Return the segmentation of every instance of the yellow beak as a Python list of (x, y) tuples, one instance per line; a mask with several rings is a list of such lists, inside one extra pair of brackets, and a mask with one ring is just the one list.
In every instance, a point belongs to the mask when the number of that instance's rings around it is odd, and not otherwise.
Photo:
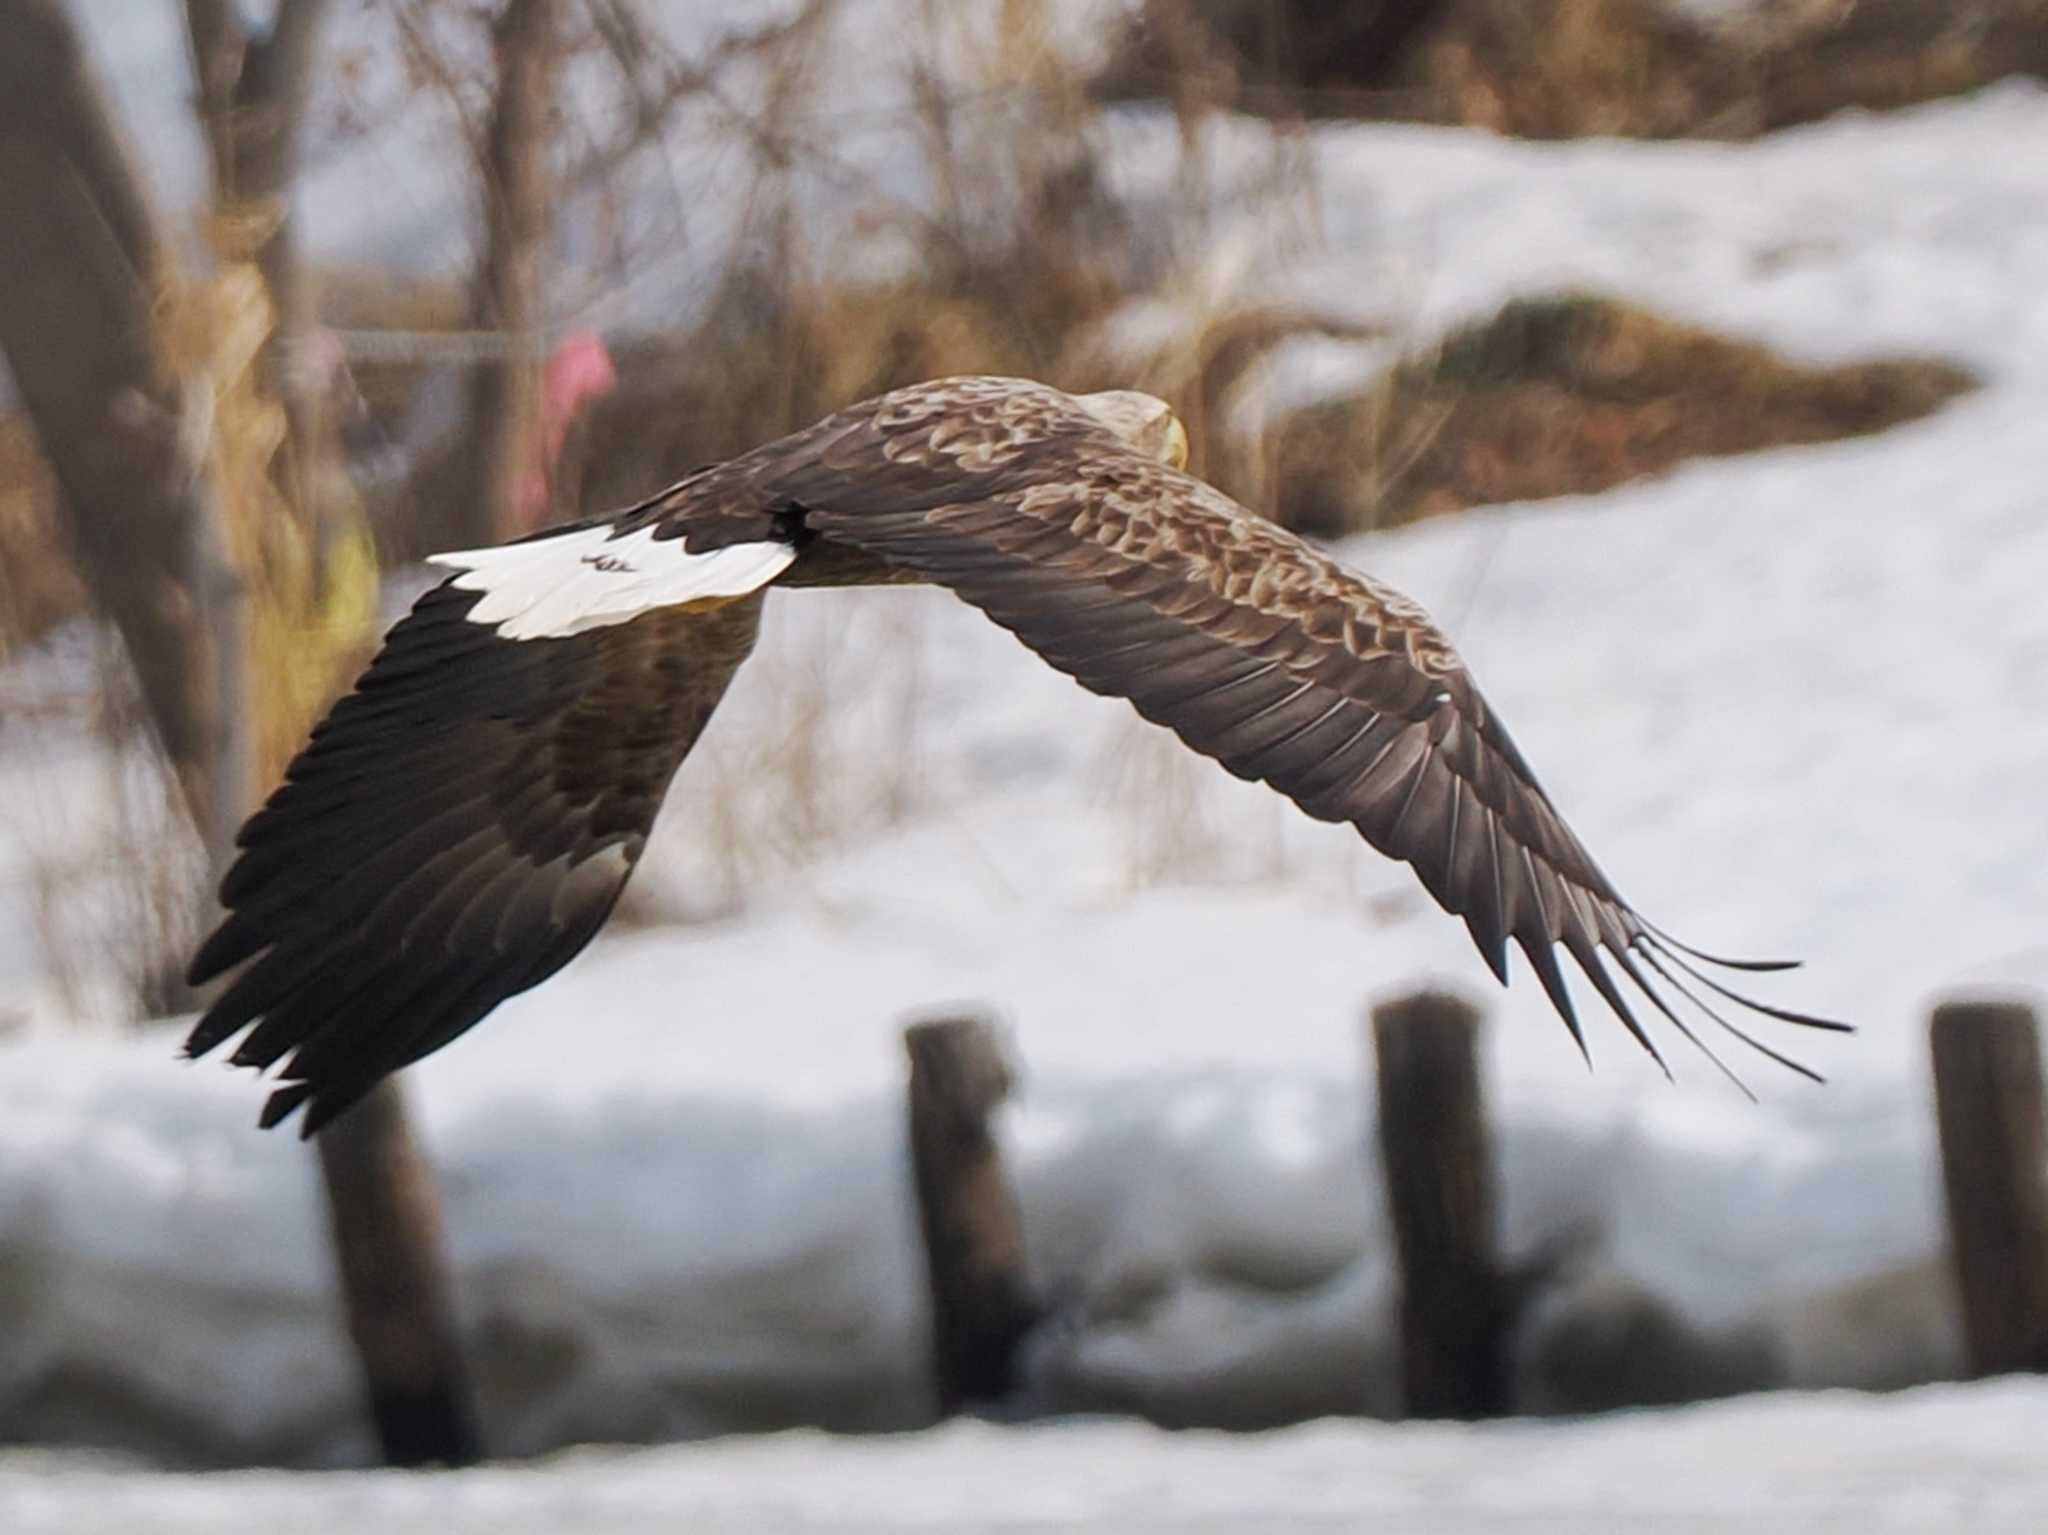
[(1176, 470), (1185, 469), (1189, 457), (1190, 447), (1189, 437), (1182, 422), (1176, 415), (1169, 420), (1165, 457), (1165, 461)]

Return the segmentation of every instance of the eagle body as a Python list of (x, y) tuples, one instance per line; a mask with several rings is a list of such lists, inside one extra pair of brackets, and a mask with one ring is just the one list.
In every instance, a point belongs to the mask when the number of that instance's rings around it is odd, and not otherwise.
[(264, 1124), (302, 1107), (308, 1135), (389, 1073), (441, 1047), (510, 995), (542, 982), (595, 936), (637, 864), (666, 788), (754, 643), (767, 588), (933, 583), (947, 587), (1090, 690), (1119, 697), (1240, 777), (1265, 782), (1314, 817), (1351, 824), (1382, 853), (1409, 862), (1439, 905), (1464, 919), (1486, 963), (1504, 983), (1512, 940), (1576, 1037), (1580, 1031), (1559, 948), (1645, 1049), (1662, 1060), (1620, 983), (1705, 1049), (1673, 998), (1779, 1062), (1803, 1069), (1730, 1021), (1702, 992), (1783, 1021), (1839, 1026), (1739, 997), (1698, 965), (1776, 966), (1715, 960), (1660, 933), (1626, 902), (1564, 823), (1450, 643), (1415, 603), (1259, 517), (1185, 471), (1186, 436), (1163, 402), (1130, 391), (1077, 397), (1028, 380), (974, 377), (932, 381), (878, 396), (683, 480), (636, 506), (505, 546), (435, 557), (456, 573), (422, 598), (290, 766), (284, 783), (244, 828), (221, 894), (227, 915), (191, 964), (195, 985), (238, 970), (186, 1041), (196, 1056), (245, 1031), (232, 1059), (280, 1074)]

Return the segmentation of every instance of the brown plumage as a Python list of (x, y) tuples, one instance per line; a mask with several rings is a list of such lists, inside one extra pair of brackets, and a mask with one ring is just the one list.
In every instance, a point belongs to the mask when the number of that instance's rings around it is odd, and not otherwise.
[(1615, 974), (1711, 1056), (1670, 998), (1692, 1006), (1774, 1060), (1812, 1075), (1712, 1007), (1702, 990), (1790, 1023), (1842, 1027), (1739, 997), (1693, 962), (1722, 964), (1663, 935), (1629, 906), (1562, 820), (1448, 641), (1412, 601), (1340, 565), (1179, 469), (1186, 441), (1164, 406), (1136, 394), (1077, 398), (1028, 381), (969, 378), (899, 389), (694, 476), (637, 507), (506, 550), (449, 558), (468, 571), (427, 595), (293, 766), (285, 786), (242, 832), (243, 855), (222, 888), (231, 914), (193, 963), (196, 982), (253, 959), (187, 1042), (197, 1055), (256, 1020), (234, 1059), (263, 1067), (286, 1059), (266, 1124), (308, 1100), (307, 1134), (388, 1072), (445, 1044), (503, 998), (548, 976), (593, 936), (637, 860), (662, 792), (754, 639), (762, 587), (933, 582), (949, 588), (1091, 690), (1120, 697), (1238, 776), (1268, 783), (1316, 818), (1351, 823), (1380, 851), (1408, 862), (1505, 983), (1509, 941), (1520, 946), (1575, 1038), (1581, 1031), (1555, 950), (1560, 945), (1642, 1046), (1663, 1062)]

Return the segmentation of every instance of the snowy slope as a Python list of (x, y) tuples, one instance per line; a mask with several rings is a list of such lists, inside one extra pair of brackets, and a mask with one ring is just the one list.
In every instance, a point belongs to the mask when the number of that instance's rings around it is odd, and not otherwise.
[(1583, 1422), (1391, 1425), (1328, 1421), (1265, 1435), (1169, 1434), (1135, 1423), (1104, 1421), (1010, 1428), (961, 1421), (921, 1434), (857, 1440), (806, 1432), (627, 1453), (581, 1451), (534, 1464), (457, 1473), (365, 1472), (310, 1476), (271, 1472), (172, 1476), (43, 1452), (0, 1452), (0, 1523), (14, 1535), (209, 1535), (225, 1529), (290, 1529), (297, 1535), (374, 1529), (387, 1535), (723, 1532), (768, 1535), (802, 1532), (1097, 1532), (1101, 1535), (1318, 1535), (1367, 1529), (1393, 1535), (1636, 1535), (1732, 1535), (1761, 1529), (1793, 1535), (1884, 1535), (1967, 1529), (1978, 1535), (2029, 1535), (2048, 1496), (2037, 1431), (2048, 1393), (2037, 1381), (2008, 1381), (1871, 1398), (1837, 1394), (1756, 1399)]
[[(1798, 1043), (1835, 1080), (1821, 1091), (1744, 1063), (1765, 1101), (1753, 1108), (1681, 1048), (1674, 1089), (1605, 1027), (1590, 1079), (1533, 986), (1496, 996), (1458, 926), (1347, 834), (1306, 824), (1037, 665), (1006, 637), (935, 594), (793, 595), (676, 792), (651, 883), (672, 907), (719, 919), (621, 934), (415, 1073), (492, 1424), (504, 1450), (790, 1421), (882, 1427), (923, 1421), (922, 1317), (897, 1107), (905, 1016), (966, 1001), (993, 1004), (1011, 1021), (1027, 1084), (1009, 1125), (1034, 1261), (1073, 1312), (1035, 1364), (1044, 1405), (1132, 1405), (1203, 1422), (1391, 1405), (1390, 1284), (1360, 1078), (1359, 1016), (1368, 998), (1442, 979), (1489, 1004), (1508, 1244), (1520, 1256), (1575, 1238), (1580, 1256), (1521, 1339), (1530, 1400), (1560, 1400), (1559, 1358), (1600, 1352), (1603, 1324), (1650, 1307), (1684, 1325), (1667, 1369), (1687, 1383), (1881, 1384), (1940, 1377), (1956, 1367), (1921, 1041), (1928, 1001), (1961, 987), (2038, 992), (2048, 975), (2040, 779), (2048, 757), (2048, 518), (2039, 486), (2048, 366), (2048, 160), (2012, 150), (2048, 136), (2048, 95), (2018, 87), (1885, 120), (1847, 119), (1757, 145), (1512, 145), (1448, 130), (1342, 128), (1314, 139), (1324, 250), (1258, 279), (1431, 329), (1516, 293), (1598, 283), (1820, 358), (1922, 347), (1980, 367), (1991, 386), (1930, 421), (1868, 441), (1700, 465), (1596, 499), (1504, 509), (1349, 545), (1346, 556), (1420, 597), (1447, 625), (1557, 799), (1609, 871), (1659, 922), (1711, 948), (1808, 959), (1772, 996), (1857, 1019), (1856, 1039)], [(0, 1009), (32, 1016), (0, 1049), (0, 1426), (57, 1432), (111, 1379), (110, 1433), (172, 1453), (338, 1460), (363, 1454), (305, 1154), (251, 1130), (257, 1083), (171, 1060), (177, 1031), (81, 1032), (18, 970), (0, 978)], [(1157, 122), (1130, 121), (1132, 183), (1161, 175)], [(815, 790), (784, 747), (820, 696)], [(831, 846), (791, 846), (797, 810), (840, 832)], [(1261, 152), (1249, 127), (1216, 138), (1224, 165)]]

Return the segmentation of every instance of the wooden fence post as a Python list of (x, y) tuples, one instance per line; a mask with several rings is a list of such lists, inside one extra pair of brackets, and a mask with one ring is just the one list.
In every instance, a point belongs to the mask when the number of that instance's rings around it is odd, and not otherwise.
[(398, 1082), (388, 1078), (316, 1136), (350, 1336), (357, 1350), (385, 1460), (389, 1465), (468, 1464), (481, 1456), (471, 1388), (453, 1313), (434, 1175), (408, 1131)]
[(2044, 1134), (2042, 1056), (2033, 1010), (2020, 1003), (1958, 1002), (1938, 1006), (1931, 1021), (1930, 1041), (1952, 1256), (1971, 1371), (1977, 1375), (2048, 1368), (2048, 1134)]
[(1371, 1021), (1376, 1060), (1379, 1140), (1399, 1269), (1403, 1370), (1407, 1412), (1418, 1417), (1474, 1418), (1503, 1412), (1508, 1404), (1506, 1337), (1510, 1306), (1494, 1250), (1494, 1172), (1478, 1070), (1479, 1013), (1459, 998), (1439, 992), (1423, 992), (1375, 1006)]
[(909, 1133), (931, 1292), (935, 1376), (941, 1412), (952, 1413), (968, 1403), (1000, 1398), (1014, 1387), (1016, 1349), (1040, 1315), (1028, 1284), (1017, 1204), (989, 1126), (990, 1115), (1011, 1090), (1011, 1073), (993, 1028), (978, 1018), (951, 1018), (914, 1024), (904, 1032), (909, 1059)]

